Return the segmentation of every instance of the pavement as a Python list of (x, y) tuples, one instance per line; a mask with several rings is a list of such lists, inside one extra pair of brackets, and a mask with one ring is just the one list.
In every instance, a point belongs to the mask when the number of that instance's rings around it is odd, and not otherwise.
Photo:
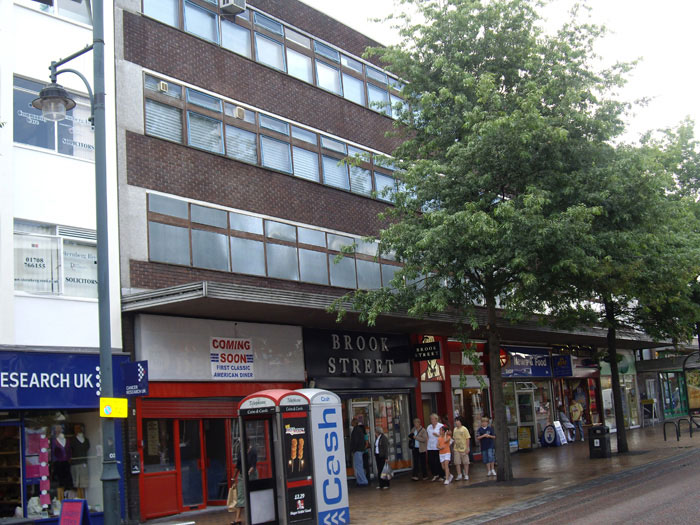
[[(446, 487), (442, 482), (412, 481), (409, 473), (399, 474), (393, 479), (389, 490), (350, 487), (349, 494), (351, 523), (365, 525), (406, 525), (422, 523), (464, 525), (495, 520), (547, 502), (566, 497), (573, 492), (604, 484), (626, 476), (642, 476), (644, 472), (677, 457), (700, 454), (700, 430), (691, 439), (685, 426), (680, 441), (676, 441), (675, 432), (669, 432), (668, 441), (664, 441), (662, 425), (657, 425), (645, 428), (627, 431), (629, 453), (617, 454), (616, 435), (611, 433), (612, 458), (590, 459), (588, 442), (575, 442), (561, 447), (541, 448), (528, 452), (519, 452), (512, 455), (514, 480), (510, 482), (496, 482), (492, 476), (487, 477), (484, 465), (479, 462), (471, 465), (469, 481), (454, 481)], [(151, 521), (147, 523), (172, 524), (193, 522), (197, 525), (229, 525), (231, 515), (221, 508), (211, 508), (206, 510)]]

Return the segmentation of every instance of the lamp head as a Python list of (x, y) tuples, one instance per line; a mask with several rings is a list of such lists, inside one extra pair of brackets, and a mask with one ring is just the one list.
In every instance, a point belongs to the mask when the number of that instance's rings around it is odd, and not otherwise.
[(76, 103), (62, 86), (54, 82), (42, 88), (38, 98), (32, 101), (32, 106), (41, 110), (44, 118), (51, 121), (59, 121), (65, 119), (66, 112), (74, 108)]

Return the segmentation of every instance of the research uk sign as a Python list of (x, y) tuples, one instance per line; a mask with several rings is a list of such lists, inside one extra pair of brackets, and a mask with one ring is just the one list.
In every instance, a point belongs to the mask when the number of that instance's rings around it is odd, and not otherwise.
[(210, 358), (212, 379), (217, 380), (233, 380), (238, 379), (251, 380), (255, 378), (254, 371), (254, 356), (252, 340), (242, 338), (212, 337), (210, 340)]

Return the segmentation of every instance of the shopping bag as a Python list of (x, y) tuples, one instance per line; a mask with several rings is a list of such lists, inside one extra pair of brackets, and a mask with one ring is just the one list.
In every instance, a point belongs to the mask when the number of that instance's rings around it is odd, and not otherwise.
[(238, 486), (234, 485), (229, 489), (227, 500), (227, 508), (229, 512), (232, 512), (235, 508), (236, 503), (237, 499), (237, 487)]
[(386, 480), (391, 480), (393, 476), (393, 473), (391, 468), (388, 462), (386, 462), (384, 466), (380, 475), (381, 479)]

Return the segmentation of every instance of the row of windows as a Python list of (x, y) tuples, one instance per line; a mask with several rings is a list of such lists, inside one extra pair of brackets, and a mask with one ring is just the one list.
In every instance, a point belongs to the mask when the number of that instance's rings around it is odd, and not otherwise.
[(398, 119), (403, 100), (397, 95), (403, 87), (402, 83), (381, 70), (362, 63), (321, 42), (312, 39), (258, 12), (247, 11), (233, 20), (217, 13), (217, 8), (205, 6), (210, 0), (143, 0), (143, 13), (164, 23), (176, 27), (251, 59), (364, 106)]
[(89, 121), (90, 107), (88, 99), (74, 94), (70, 94), (77, 103), (72, 110), (66, 112), (66, 118), (58, 123), (44, 119), (41, 111), (33, 107), (31, 103), (37, 97), (44, 84), (14, 76), (13, 103), (14, 114), (13, 123), (13, 142), (29, 145), (88, 160), (94, 160), (94, 135), (92, 127)]
[[(393, 174), (393, 167), (381, 157), (333, 138), (264, 114), (248, 110), (194, 89), (145, 75), (145, 131), (149, 135), (180, 143), (184, 142), (191, 146), (239, 160), (366, 196), (376, 195), (381, 199), (389, 201), (396, 183)], [(349, 156), (353, 162), (342, 162)]]
[(39, 224), (15, 220), (14, 229), (14, 290), (43, 295), (61, 295), (75, 297), (97, 298), (97, 250), (95, 242), (68, 238), (59, 234), (56, 226)]
[[(241, 213), (192, 204), (185, 201), (150, 193), (148, 200), (149, 261), (174, 264), (347, 288), (376, 289), (388, 285), (400, 268), (389, 255), (378, 255), (378, 244), (353, 237), (261, 218)], [(336, 262), (335, 258), (344, 247), (353, 247), (353, 252)]]

